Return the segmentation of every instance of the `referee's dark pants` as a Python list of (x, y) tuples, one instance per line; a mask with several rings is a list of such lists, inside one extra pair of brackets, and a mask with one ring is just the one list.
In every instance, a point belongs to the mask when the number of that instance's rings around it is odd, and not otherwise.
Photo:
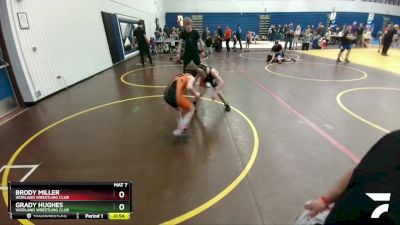
[(387, 55), (387, 53), (392, 43), (392, 40), (388, 39), (390, 40), (384, 39), (383, 42), (382, 55)]
[(238, 41), (240, 46), (240, 50), (242, 50), (242, 46), (241, 39), (240, 35), (237, 36), (237, 41)]
[(152, 59), (149, 48), (142, 48), (144, 49), (139, 49), (142, 66), (143, 65), (145, 64), (145, 57), (147, 56), (148, 59), (151, 64), (153, 64)]
[(201, 64), (201, 62), (199, 54), (194, 54), (196, 55), (188, 56), (184, 55), (183, 60), (184, 65), (183, 68), (183, 72), (185, 72), (186, 67), (192, 60), (197, 66)]
[(227, 51), (230, 51), (229, 42), (230, 42), (230, 38), (227, 38), (226, 41), (226, 45)]

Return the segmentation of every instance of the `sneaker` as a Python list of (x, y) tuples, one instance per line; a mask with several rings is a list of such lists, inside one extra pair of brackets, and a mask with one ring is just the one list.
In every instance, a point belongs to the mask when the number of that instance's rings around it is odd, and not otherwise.
[(345, 59), (345, 62), (349, 63), (351, 62), (347, 59)]
[(339, 59), (337, 59), (336, 62), (341, 62), (341, 60)]
[(172, 133), (174, 136), (179, 137), (183, 137), (187, 136), (187, 132), (186, 129), (182, 129), (178, 128), (179, 129), (175, 129)]
[(226, 113), (227, 112), (230, 112), (231, 110), (231, 109), (229, 105), (229, 104), (225, 103), (227, 104), (224, 104)]

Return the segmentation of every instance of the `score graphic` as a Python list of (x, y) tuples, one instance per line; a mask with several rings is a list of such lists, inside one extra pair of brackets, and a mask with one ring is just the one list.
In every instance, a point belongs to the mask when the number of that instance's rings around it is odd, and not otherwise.
[(8, 192), (9, 198), (8, 210), (12, 219), (97, 219), (126, 220), (130, 219), (130, 213), (132, 213), (132, 182), (108, 182), (104, 183), (96, 182), (85, 183), (59, 182), (55, 183), (33, 182), (10, 182), (8, 185)]

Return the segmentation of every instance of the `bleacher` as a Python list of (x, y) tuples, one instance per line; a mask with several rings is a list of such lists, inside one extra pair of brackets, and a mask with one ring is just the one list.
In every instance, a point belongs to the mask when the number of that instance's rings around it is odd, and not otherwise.
[(373, 2), (385, 4), (398, 5), (400, 6), (400, 0), (363, 0), (361, 1), (369, 2)]

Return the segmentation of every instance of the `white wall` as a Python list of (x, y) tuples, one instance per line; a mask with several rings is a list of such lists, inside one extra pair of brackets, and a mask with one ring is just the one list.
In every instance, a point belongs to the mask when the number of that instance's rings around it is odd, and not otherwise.
[[(55, 78), (59, 75), (64, 77), (68, 85), (73, 84), (112, 66), (112, 63), (101, 15), (101, 11), (121, 14), (145, 20), (147, 33), (155, 30), (155, 17), (159, 16), (161, 26), (165, 23), (165, 15), (163, 10), (163, 2), (159, 0), (154, 1), (142, 0), (0, 0), (0, 20), (2, 24), (8, 50), (17, 80), (25, 102), (34, 102), (55, 92), (65, 87), (63, 80)], [(30, 28), (26, 30), (20, 29), (17, 12), (27, 12)], [(35, 96), (36, 91), (41, 91), (41, 96)], [(32, 47), (38, 48), (35, 52)]]
[(363, 12), (368, 13), (372, 12), (382, 14), (395, 15), (400, 16), (400, 6), (389, 5), (376, 3), (364, 2), (360, 0), (350, 1), (352, 0), (273, 0), (197, 0), (165, 0), (164, 4), (165, 6), (165, 12), (243, 12), (264, 12), (265, 7), (268, 12), (330, 12), (334, 6), (337, 12)]

